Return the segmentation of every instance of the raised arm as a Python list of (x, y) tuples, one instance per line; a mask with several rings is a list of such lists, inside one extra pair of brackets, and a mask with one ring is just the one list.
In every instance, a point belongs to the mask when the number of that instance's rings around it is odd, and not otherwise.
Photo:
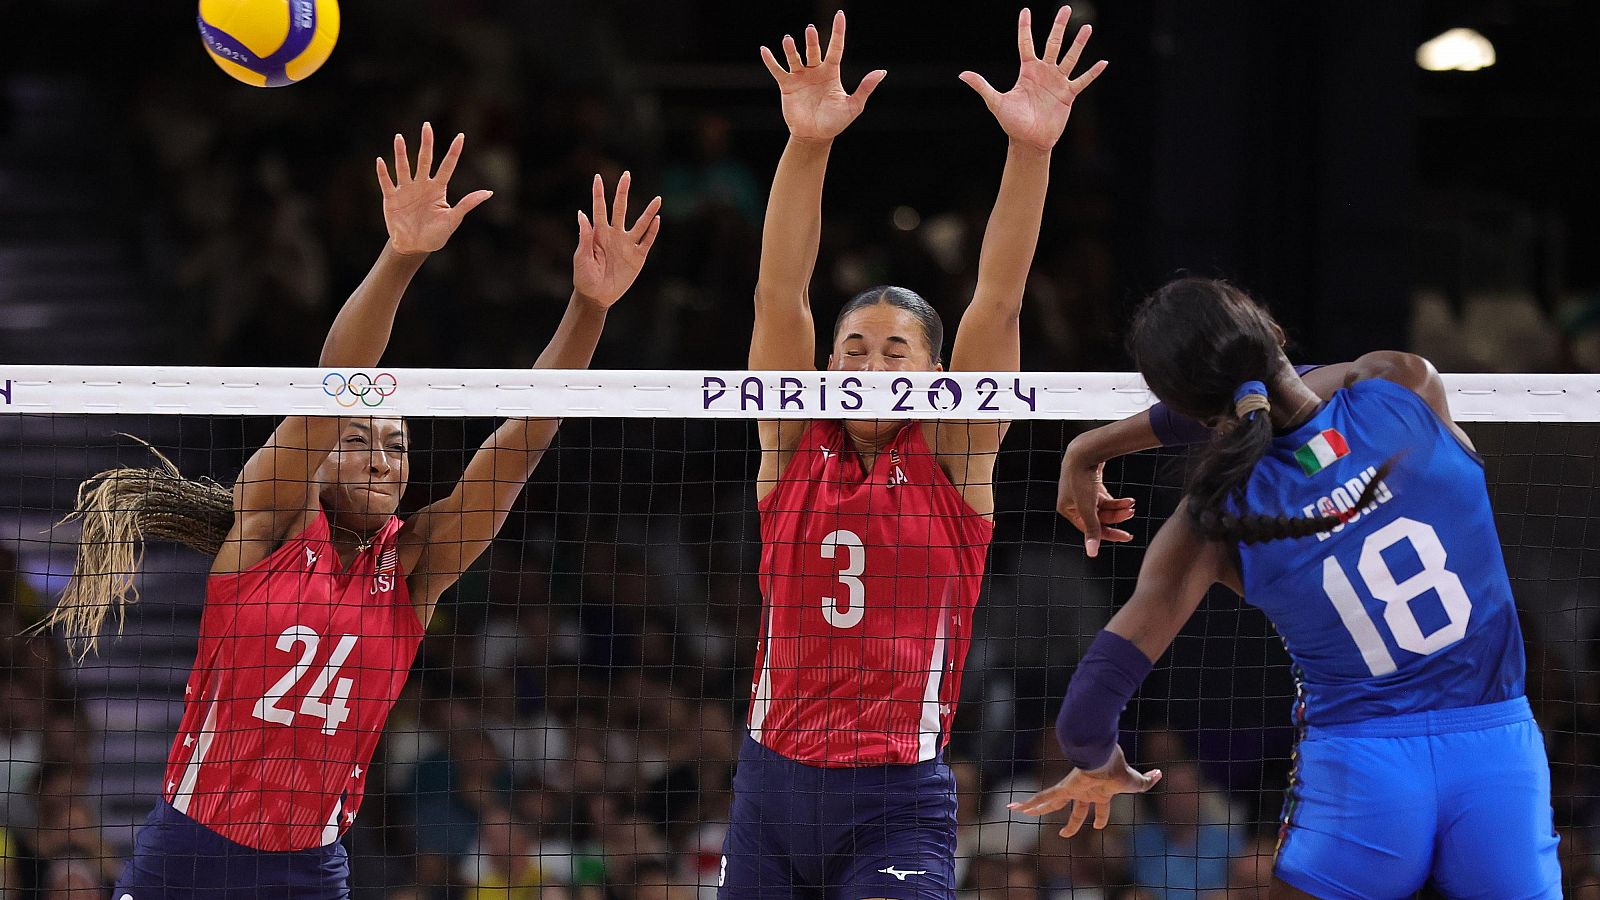
[[(345, 302), (328, 333), (319, 362), (329, 368), (366, 368), (377, 364), (388, 341), (394, 316), (406, 287), (429, 254), (443, 247), (467, 213), (492, 195), (478, 190), (451, 207), (445, 194), (464, 144), (464, 137), (457, 134), (436, 172), (432, 172), (434, 142), (431, 125), (423, 125), (416, 169), (412, 170), (403, 137), (395, 135), (395, 177), (391, 179), (384, 159), (376, 162), (388, 240), (369, 274)], [(315, 471), (333, 447), (339, 432), (338, 417), (291, 416), (283, 420), (263, 447), (250, 456), (234, 486), (235, 522), (212, 568), (217, 573), (243, 571), (271, 554), (284, 538), (304, 527), (315, 506)]]
[[(440, 595), (482, 554), (496, 536), (561, 423), (556, 419), (507, 419), (481, 444), (449, 496), (424, 508), (408, 521), (400, 537), (404, 570), (409, 572), (410, 598), (425, 627)], [(573, 267), (574, 290), (560, 325), (534, 366), (547, 369), (581, 369), (589, 366), (608, 312), (634, 282), (660, 229), (660, 197), (654, 198), (631, 228), (625, 227), (631, 174), (623, 173), (609, 214), (600, 175), (593, 180), (593, 220), (578, 212), (578, 244)]]
[(1108, 64), (1100, 60), (1075, 79), (1071, 76), (1091, 33), (1090, 25), (1083, 25), (1063, 54), (1062, 45), (1071, 10), (1064, 6), (1054, 18), (1042, 56), (1035, 51), (1030, 10), (1022, 9), (1018, 21), (1018, 47), (1021, 66), (1015, 86), (1001, 94), (976, 72), (962, 72), (960, 78), (980, 95), (1008, 137), (1009, 145), (999, 192), (984, 235), (975, 294), (960, 322), (951, 359), (951, 369), (1015, 371), (1020, 365), (1020, 318), (1025, 288), (1037, 244), (1048, 182), (1051, 151), (1063, 133), (1076, 97), (1098, 77)]
[(790, 136), (775, 172), (764, 220), (758, 278), (755, 293), (756, 314), (749, 359), (750, 368), (760, 370), (797, 370), (815, 367), (815, 335), (809, 303), (809, 286), (818, 251), (821, 227), (821, 197), (832, 140), (859, 115), (871, 93), (887, 74), (882, 69), (867, 74), (853, 94), (845, 91), (839, 77), (845, 43), (846, 21), (842, 11), (835, 14), (828, 46), (824, 53), (816, 26), (806, 26), (804, 59), (791, 35), (785, 35), (782, 44), (787, 70), (767, 47), (760, 48), (761, 58), (779, 86), (783, 114)]
[[(1133, 498), (1114, 498), (1103, 482), (1103, 464), (1121, 456), (1159, 447), (1193, 445), (1209, 438), (1209, 428), (1159, 405), (1155, 408), (1079, 434), (1063, 453), (1058, 485), (1057, 510), (1085, 535), (1086, 555), (1096, 557), (1102, 541), (1118, 543), (1132, 541), (1132, 534), (1116, 526), (1135, 516)], [(1312, 391), (1325, 400), (1341, 388), (1365, 379), (1379, 378), (1399, 384), (1420, 395), (1465, 446), (1472, 447), (1469, 436), (1453, 422), (1446, 392), (1437, 371), (1426, 358), (1400, 351), (1373, 351), (1351, 362), (1313, 367), (1298, 367), (1299, 376)], [(1093, 517), (1084, 513), (1089, 509), (1097, 511)]]
[(395, 172), (392, 178), (388, 163), (380, 157), (375, 162), (389, 239), (373, 269), (341, 308), (324, 343), (319, 365), (330, 367), (370, 367), (378, 364), (389, 339), (395, 314), (406, 287), (429, 255), (444, 246), (467, 213), (492, 196), (493, 191), (481, 190), (470, 193), (452, 207), (447, 198), (447, 188), (457, 166), (466, 139), (458, 133), (432, 175), (434, 136), (430, 123), (423, 124), (415, 173), (411, 168), (405, 140), (400, 134), (394, 136)]

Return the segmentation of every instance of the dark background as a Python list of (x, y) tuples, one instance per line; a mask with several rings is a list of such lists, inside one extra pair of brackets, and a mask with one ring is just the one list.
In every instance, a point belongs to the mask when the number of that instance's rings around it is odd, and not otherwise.
[[(406, 299), (386, 364), (438, 366), (526, 366), (545, 342), (568, 296), (575, 218), (593, 174), (635, 173), (635, 197), (665, 194), (663, 233), (637, 286), (610, 318), (597, 366), (736, 369), (745, 362), (764, 193), (785, 136), (776, 94), (755, 49), (830, 18), (833, 4), (349, 0), (334, 57), (305, 83), (269, 92), (234, 83), (205, 58), (188, 4), (0, 1), (0, 375), (6, 363), (312, 364), (332, 315), (383, 244), (371, 159), (428, 119), (440, 134), (469, 133), (453, 196), (485, 186), (498, 192), (426, 266)], [(1121, 329), (1142, 295), (1179, 271), (1231, 277), (1263, 299), (1289, 331), (1297, 361), (1339, 361), (1376, 348), (1414, 348), (1448, 371), (1600, 371), (1599, 176), (1587, 132), (1600, 123), (1599, 6), (1578, 0), (1332, 4), (1103, 0), (1076, 8), (1097, 29), (1088, 56), (1113, 63), (1077, 106), (1060, 146), (1024, 317), (1026, 369), (1122, 370)], [(560, 878), (582, 900), (645, 898), (640, 865), (661, 855), (679, 881), (714, 881), (718, 837), (694, 829), (725, 814), (726, 782), (759, 624), (749, 423), (570, 421), (499, 543), (444, 604), (378, 764), (384, 771), (350, 840), (364, 897), (469, 896), (459, 860), (508, 809), (529, 840), (613, 863)], [(1061, 769), (1046, 728), (1078, 652), (1134, 583), (1144, 539), (1175, 503), (1184, 463), (1173, 453), (1129, 459), (1111, 477), (1140, 500), (1139, 541), (1088, 564), (1051, 506), (1058, 451), (1081, 423), (1018, 423), (999, 462), (997, 536), (952, 756), (963, 784), (965, 887), (986, 898), (1092, 885), (1136, 897), (1128, 846), (1184, 817), (1185, 796), (1232, 828), (1234, 865), (1269, 855), (1290, 762), (1292, 676), (1268, 622), (1233, 596), (1211, 598), (1124, 719), (1131, 753), (1199, 780), (1152, 798), (1100, 844), (1014, 840), (1002, 802)], [(926, 295), (952, 323), (970, 295), (978, 242), (1003, 164), (1004, 136), (956, 73), (973, 67), (1003, 89), (1016, 72), (1013, 4), (851, 3), (846, 85), (878, 66), (891, 74), (832, 155), (814, 300), (821, 328), (844, 298), (872, 283), (901, 283)], [(43, 886), (77, 854), (114, 864), (156, 789), (192, 650), (204, 562), (166, 548), (145, 562), (146, 601), (99, 663), (72, 670), (52, 642), (12, 640), (5, 649), (7, 699), (40, 699), (39, 714), (0, 721), (12, 747), (43, 734), (37, 778), (7, 787), (8, 825), (35, 867), (15, 876)], [(1600, 896), (1590, 837), (1600, 821), (1596, 742), (1597, 430), (1590, 426), (1477, 426), (1530, 646), (1530, 689), (1549, 740), (1570, 896)], [(70, 567), (71, 535), (41, 536), (89, 472), (148, 459), (114, 431), (149, 437), (191, 473), (228, 479), (270, 424), (250, 420), (0, 419), (0, 609), (26, 624)], [(510, 779), (506, 755), (484, 735), (518, 727), (564, 734), (577, 749), (573, 772), (516, 777), (515, 790), (441, 787), (438, 778)], [(408, 508), (449, 487), (487, 422), (413, 421), (418, 456)], [(1498, 64), (1475, 73), (1424, 73), (1413, 61), (1417, 44), (1452, 26), (1474, 26), (1496, 45)], [(611, 782), (633, 764), (604, 741), (666, 755), (673, 768), (654, 780)], [(1097, 860), (1097, 874), (1066, 875), (1076, 860)], [(487, 665), (508, 634), (520, 649)]]

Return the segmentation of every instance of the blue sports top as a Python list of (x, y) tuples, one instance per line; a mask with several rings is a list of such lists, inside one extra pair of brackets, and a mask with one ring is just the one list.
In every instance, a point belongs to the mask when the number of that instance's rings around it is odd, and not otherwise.
[(1372, 508), (1323, 534), (1238, 547), (1246, 600), (1266, 612), (1293, 658), (1300, 688), (1296, 720), (1311, 725), (1341, 724), (1406, 713), (1466, 707), (1516, 698), (1524, 694), (1525, 660), (1519, 624), (1489, 500), (1482, 460), (1465, 447), (1418, 394), (1394, 383), (1373, 378), (1338, 391), (1312, 419), (1276, 439), (1247, 482), (1245, 501), (1250, 513), (1307, 516), (1348, 511), (1384, 461), (1396, 457)]

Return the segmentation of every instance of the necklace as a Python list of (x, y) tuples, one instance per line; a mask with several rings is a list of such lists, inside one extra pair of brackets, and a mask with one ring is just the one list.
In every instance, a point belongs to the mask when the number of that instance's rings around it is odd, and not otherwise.
[(363, 538), (358, 531), (338, 525), (330, 520), (329, 524), (334, 528), (341, 530), (355, 537), (357, 544), (357, 554), (366, 552), (369, 548), (373, 539), (372, 537)]
[(1287, 427), (1292, 428), (1297, 427), (1305, 421), (1301, 419), (1301, 413), (1314, 404), (1319, 404), (1322, 402), (1319, 396), (1312, 394), (1306, 401), (1302, 402), (1300, 406), (1292, 413), (1288, 420)]

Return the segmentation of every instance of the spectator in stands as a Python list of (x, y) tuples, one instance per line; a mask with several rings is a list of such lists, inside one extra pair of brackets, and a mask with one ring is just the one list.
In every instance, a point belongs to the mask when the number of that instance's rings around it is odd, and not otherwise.
[(525, 826), (515, 821), (510, 811), (498, 806), (488, 806), (481, 814), (475, 842), (464, 855), (459, 869), (462, 885), (461, 900), (541, 900), (540, 886), (554, 880), (552, 875), (543, 870), (534, 842)]
[(1135, 882), (1151, 890), (1161, 900), (1197, 900), (1202, 891), (1227, 889), (1229, 860), (1243, 848), (1244, 838), (1241, 827), (1231, 823), (1229, 805), (1217, 789), (1207, 783), (1194, 761), (1181, 760), (1165, 765), (1162, 789), (1150, 794), (1155, 810), (1154, 820), (1134, 825), (1130, 847)]

